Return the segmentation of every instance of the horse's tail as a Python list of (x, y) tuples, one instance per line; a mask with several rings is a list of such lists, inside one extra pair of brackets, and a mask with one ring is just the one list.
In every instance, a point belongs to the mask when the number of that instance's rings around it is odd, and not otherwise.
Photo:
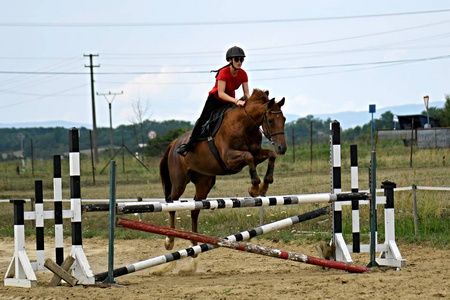
[(166, 149), (166, 150), (160, 162), (160, 177), (163, 188), (166, 201), (168, 200), (171, 193), (172, 184), (170, 178), (169, 170), (168, 165), (168, 161), (169, 153), (174, 144), (173, 141)]

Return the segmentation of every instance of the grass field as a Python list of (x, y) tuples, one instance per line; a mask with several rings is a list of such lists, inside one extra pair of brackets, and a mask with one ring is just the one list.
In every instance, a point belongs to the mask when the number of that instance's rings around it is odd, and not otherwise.
[[(398, 187), (418, 186), (450, 186), (450, 163), (446, 161), (450, 153), (449, 149), (432, 150), (434, 149), (419, 150), (413, 147), (411, 168), (411, 149), (400, 144), (387, 141), (377, 143), (377, 188), (386, 180), (395, 182)], [(396, 230), (397, 238), (410, 242), (418, 242), (430, 244), (436, 247), (450, 248), (450, 192), (434, 191), (417, 191), (419, 223), (419, 235), (414, 235), (413, 210), (413, 199), (411, 191), (395, 192), (396, 202)], [(329, 159), (329, 144), (314, 145), (312, 166), (310, 160), (310, 149), (309, 145), (295, 147), (295, 163), (293, 156), (293, 149), (289, 148), (287, 155), (278, 157), (275, 169), (275, 182), (270, 187), (268, 195), (280, 195), (330, 192)], [(117, 160), (117, 198), (164, 198), (159, 178), (159, 158), (146, 158), (145, 163), (150, 169), (150, 173), (146, 170), (127, 154), (123, 164), (121, 155)], [(34, 198), (34, 180), (44, 180), (44, 198), (53, 198), (52, 160), (40, 160), (34, 162), (34, 178), (31, 173), (30, 163), (17, 174), (16, 169), (18, 162), (0, 162), (0, 198), (6, 199)], [(199, 223), (200, 232), (213, 235), (224, 236), (259, 226), (260, 208), (238, 209), (214, 211), (201, 211)], [(273, 233), (265, 238), (295, 242), (325, 240), (330, 238), (330, 216), (328, 216)], [(95, 175), (96, 182), (94, 186), (90, 158), (82, 156), (82, 198), (109, 198), (109, 167), (104, 173)], [(247, 190), (250, 183), (247, 168), (237, 175), (218, 177), (215, 185), (209, 196), (214, 197), (248, 196)], [(108, 237), (107, 213), (93, 213), (83, 215), (83, 236), (87, 238), (97, 236)], [(314, 209), (318, 204), (264, 208), (264, 223), (274, 221)], [(8, 203), (0, 203), (0, 236), (13, 236), (13, 218), (12, 205)], [(368, 170), (370, 163), (370, 150), (368, 146), (359, 145), (360, 190), (368, 189)], [(344, 143), (342, 147), (342, 191), (350, 191), (350, 170), (349, 145)], [(118, 228), (116, 237), (125, 239), (140, 238), (160, 238), (154, 235), (125, 230)], [(362, 240), (368, 242), (368, 207), (361, 207), (361, 226)], [(68, 161), (66, 157), (63, 161), (63, 198), (70, 199), (69, 190)], [(351, 209), (347, 206), (344, 210), (344, 238), (351, 240)], [(168, 224), (166, 214), (144, 214), (144, 220), (160, 224)], [(190, 212), (177, 213), (179, 227), (190, 230)], [(378, 212), (378, 224), (380, 241), (384, 239), (383, 210), (380, 206)], [(54, 234), (53, 223), (50, 221), (46, 223), (45, 231), (49, 236)], [(194, 193), (193, 185), (189, 184), (183, 197), (193, 197)], [(100, 170), (109, 162), (106, 156), (101, 158), (96, 170)], [(261, 177), (265, 172), (266, 163), (257, 168)], [(65, 235), (70, 236), (70, 225), (66, 219)], [(27, 235), (34, 235), (32, 226), (27, 226)], [(52, 209), (51, 203), (46, 203), (46, 209)]]

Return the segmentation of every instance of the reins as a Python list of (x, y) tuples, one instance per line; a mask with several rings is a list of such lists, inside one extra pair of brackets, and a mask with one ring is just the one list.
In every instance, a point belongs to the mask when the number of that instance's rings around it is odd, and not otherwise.
[[(283, 134), (284, 136), (285, 132), (283, 131), (272, 133), (271, 133), (267, 118), (267, 106), (264, 110), (263, 117), (263, 122), (266, 126), (268, 133), (265, 132), (262, 125), (260, 129), (260, 126), (254, 119), (247, 111), (244, 105), (244, 111), (247, 115), (258, 127), (258, 128), (261, 132), (271, 143), (273, 145), (274, 143), (272, 139), (273, 136)], [(282, 113), (281, 109), (280, 111), (271, 111), (268, 113), (278, 114)]]

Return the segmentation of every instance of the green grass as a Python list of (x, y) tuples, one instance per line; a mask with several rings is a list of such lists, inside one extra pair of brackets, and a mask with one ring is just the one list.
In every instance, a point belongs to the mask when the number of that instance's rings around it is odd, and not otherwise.
[[(398, 187), (410, 186), (414, 184), (425, 186), (450, 186), (450, 163), (445, 161), (450, 155), (450, 149), (426, 150), (413, 149), (412, 169), (410, 166), (410, 148), (390, 141), (385, 141), (377, 143), (377, 187), (385, 180), (395, 181)], [(419, 232), (417, 237), (414, 233), (413, 212), (413, 199), (411, 191), (396, 192), (396, 236), (399, 241), (426, 243), (437, 247), (450, 248), (450, 192), (420, 191), (416, 192), (419, 217)], [(275, 181), (269, 190), (269, 195), (278, 195), (329, 192), (329, 145), (314, 145), (313, 159), (311, 171), (309, 144), (295, 147), (295, 163), (292, 149), (284, 156), (278, 156), (275, 169)], [(150, 173), (127, 155), (125, 163), (125, 173), (120, 156), (117, 162), (117, 198), (164, 198), (159, 178), (159, 158), (146, 159), (146, 164), (150, 169)], [(34, 178), (28, 165), (17, 176), (15, 167), (18, 162), (0, 162), (0, 198), (7, 199), (34, 198), (34, 180), (44, 180), (44, 198), (52, 198), (52, 161), (35, 161)], [(247, 208), (211, 211), (202, 211), (199, 220), (200, 232), (218, 236), (225, 236), (259, 226), (259, 208)], [(312, 242), (330, 239), (330, 216), (324, 216), (264, 236), (264, 238), (295, 243)], [(82, 198), (109, 198), (109, 168), (102, 174), (95, 174), (96, 184), (93, 183), (90, 158), (82, 157)], [(247, 189), (250, 183), (247, 168), (240, 173), (230, 176), (218, 177), (216, 185), (210, 193), (209, 197), (234, 196), (247, 196)], [(108, 237), (108, 218), (106, 213), (92, 213), (83, 215), (83, 238)], [(316, 204), (264, 208), (264, 223), (272, 222), (314, 209)], [(0, 235), (13, 237), (13, 216), (12, 205), (8, 203), (0, 203)], [(360, 189), (368, 189), (368, 168), (370, 164), (370, 150), (368, 146), (359, 145)], [(349, 144), (345, 142), (342, 146), (342, 190), (350, 190), (350, 173)], [(156, 235), (118, 228), (116, 232), (117, 238), (128, 239), (148, 239), (161, 238)], [(351, 241), (351, 215), (350, 206), (343, 209), (343, 229), (346, 240)], [(368, 242), (368, 206), (361, 206), (361, 224), (362, 240)], [(144, 214), (144, 221), (168, 225), (168, 214)], [(67, 159), (63, 159), (63, 198), (70, 198)], [(177, 228), (190, 229), (190, 212), (178, 212)], [(378, 206), (379, 242), (384, 240), (383, 207)], [(54, 235), (53, 221), (46, 221), (45, 233), (50, 236)], [(193, 185), (189, 184), (183, 197), (193, 197), (194, 193)], [(65, 220), (65, 236), (71, 236), (70, 221)], [(29, 237), (35, 235), (32, 226), (26, 225), (26, 233)], [(266, 165), (262, 164), (257, 170), (261, 177), (265, 173)], [(100, 170), (107, 162), (107, 157), (103, 156), (98, 166)], [(52, 209), (51, 203), (45, 203), (45, 209)], [(65, 203), (65, 209), (69, 208), (69, 204)], [(132, 215), (127, 217), (138, 219)], [(30, 204), (26, 203), (27, 211)]]

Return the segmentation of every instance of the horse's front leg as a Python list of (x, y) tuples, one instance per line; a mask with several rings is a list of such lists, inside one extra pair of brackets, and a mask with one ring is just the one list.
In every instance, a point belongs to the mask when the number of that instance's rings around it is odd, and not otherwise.
[(267, 149), (261, 149), (261, 151), (254, 158), (256, 166), (267, 159), (268, 159), (268, 165), (266, 173), (262, 183), (261, 184), (259, 188), (259, 195), (261, 196), (265, 196), (269, 187), (270, 186), (268, 185), (273, 183), (273, 176), (275, 161), (277, 156), (275, 151)]
[(259, 186), (261, 181), (257, 173), (255, 159), (251, 153), (247, 151), (229, 150), (227, 157), (227, 163), (230, 169), (235, 169), (244, 163), (249, 166), (249, 172), (251, 180), (251, 184), (248, 191), (250, 196), (255, 197), (259, 196), (260, 192), (259, 191)]

